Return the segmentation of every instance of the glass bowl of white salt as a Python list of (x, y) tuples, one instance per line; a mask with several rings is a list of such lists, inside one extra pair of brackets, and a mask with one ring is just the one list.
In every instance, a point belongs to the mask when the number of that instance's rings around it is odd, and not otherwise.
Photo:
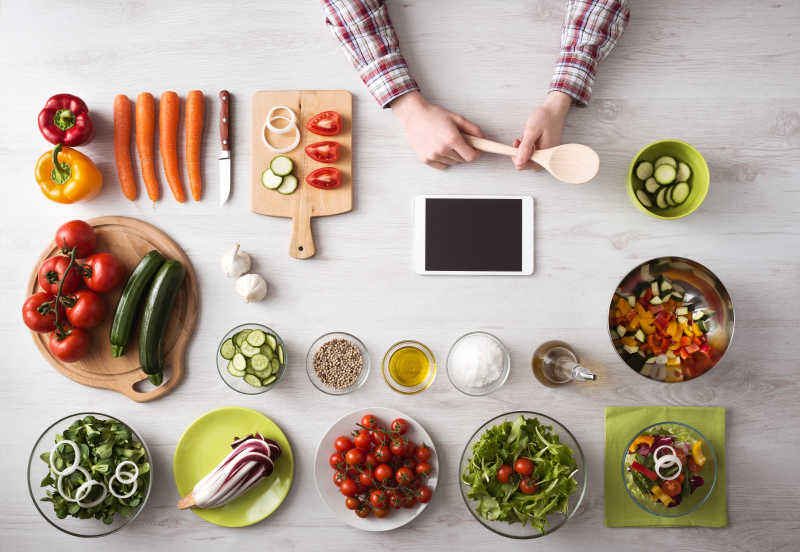
[(510, 372), (510, 354), (500, 339), (490, 333), (479, 331), (467, 333), (454, 342), (450, 349), (447, 357), (446, 368), (447, 375), (450, 381), (456, 389), (467, 395), (474, 396), (482, 396), (494, 392), (504, 384)]

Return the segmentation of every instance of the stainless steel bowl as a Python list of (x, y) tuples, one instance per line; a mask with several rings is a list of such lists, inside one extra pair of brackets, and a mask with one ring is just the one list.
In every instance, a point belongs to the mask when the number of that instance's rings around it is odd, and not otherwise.
[[(710, 317), (711, 327), (707, 335), (711, 349), (710, 366), (703, 370), (701, 375), (717, 365), (723, 357), (731, 343), (734, 331), (734, 308), (728, 292), (722, 283), (708, 268), (690, 259), (679, 257), (660, 257), (642, 263), (629, 272), (622, 280), (612, 296), (609, 312), (610, 321), (616, 294), (636, 295), (642, 284), (662, 275), (685, 289), (684, 302), (690, 302), (697, 308), (707, 309), (714, 312)], [(633, 356), (625, 353), (615, 329), (609, 323), (609, 334), (612, 344), (622, 360), (637, 373), (664, 382), (659, 373), (642, 374), (642, 363), (635, 362)]]

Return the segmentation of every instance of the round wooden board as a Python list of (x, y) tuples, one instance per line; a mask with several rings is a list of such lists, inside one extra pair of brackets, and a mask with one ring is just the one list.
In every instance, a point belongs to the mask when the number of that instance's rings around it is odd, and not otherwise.
[[(159, 250), (166, 258), (180, 261), (186, 268), (186, 275), (175, 301), (163, 344), (166, 370), (165, 381), (160, 387), (143, 392), (134, 388), (135, 384), (148, 378), (140, 368), (138, 349), (138, 324), (134, 331), (125, 355), (116, 359), (111, 356), (109, 333), (115, 308), (123, 286), (111, 293), (102, 294), (109, 310), (103, 324), (90, 330), (91, 344), (89, 352), (81, 361), (65, 364), (50, 353), (48, 346), (49, 334), (32, 333), (35, 344), (47, 360), (62, 374), (79, 383), (94, 387), (115, 390), (138, 402), (152, 401), (170, 392), (182, 379), (185, 366), (185, 351), (196, 321), (198, 312), (198, 296), (197, 281), (191, 263), (180, 246), (159, 229), (138, 219), (112, 216), (91, 219), (87, 221), (97, 232), (97, 251), (113, 253), (126, 268), (126, 279), (143, 255), (153, 249)], [(38, 268), (44, 260), (58, 252), (56, 244), (52, 241), (41, 255), (32, 272), (27, 288), (28, 295), (41, 290), (37, 280)]]

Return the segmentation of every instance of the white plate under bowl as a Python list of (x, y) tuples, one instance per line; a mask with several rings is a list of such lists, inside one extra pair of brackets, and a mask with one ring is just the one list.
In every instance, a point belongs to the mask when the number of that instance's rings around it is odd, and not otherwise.
[(438, 455), (432, 439), (421, 425), (408, 415), (393, 409), (381, 407), (359, 409), (349, 413), (335, 422), (324, 435), (317, 446), (314, 471), (316, 488), (321, 497), (338, 519), (351, 526), (366, 531), (388, 531), (404, 526), (421, 514), (428, 504), (417, 504), (414, 508), (393, 510), (384, 518), (376, 518), (373, 514), (366, 518), (358, 518), (353, 511), (346, 508), (345, 499), (333, 481), (334, 470), (329, 466), (329, 457), (335, 451), (334, 442), (339, 435), (350, 435), (365, 414), (373, 414), (386, 427), (396, 418), (404, 418), (409, 422), (409, 428), (404, 437), (418, 445), (423, 443), (430, 447), (433, 453), (429, 461), (433, 469), (432, 474), (426, 481), (426, 485), (434, 492), (432, 500), (435, 500), (439, 471)]

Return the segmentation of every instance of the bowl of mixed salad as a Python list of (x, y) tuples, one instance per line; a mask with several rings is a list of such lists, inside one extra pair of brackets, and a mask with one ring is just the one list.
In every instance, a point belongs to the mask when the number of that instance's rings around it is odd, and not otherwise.
[(583, 452), (575, 437), (564, 426), (554, 419), (539, 413), (523, 411), (516, 411), (499, 415), (482, 425), (472, 436), (465, 447), (460, 460), (460, 490), (466, 506), (475, 518), (486, 528), (505, 537), (520, 539), (530, 539), (545, 536), (560, 528), (574, 515), (581, 503), (586, 489), (587, 476)]
[(706, 267), (689, 259), (677, 257), (660, 257), (641, 264), (627, 274), (614, 292), (609, 309), (609, 334), (613, 345), (622, 360), (639, 374), (663, 382), (674, 383), (696, 378), (713, 368), (723, 357), (731, 342), (734, 328), (734, 312), (731, 298), (721, 281)]
[(623, 453), (622, 462), (622, 478), (627, 492), (637, 505), (653, 515), (664, 517), (678, 517), (686, 515), (700, 508), (710, 497), (717, 481), (717, 458), (713, 447), (697, 429), (679, 422), (662, 422), (646, 427), (634, 436)]

